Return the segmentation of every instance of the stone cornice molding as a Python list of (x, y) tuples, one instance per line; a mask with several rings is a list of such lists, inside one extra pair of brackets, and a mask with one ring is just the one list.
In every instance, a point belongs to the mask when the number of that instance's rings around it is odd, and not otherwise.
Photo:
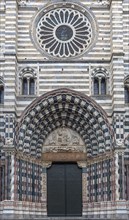
[(114, 158), (114, 151), (112, 151), (108, 153), (104, 153), (95, 157), (87, 158), (87, 165), (89, 165), (100, 162), (110, 159)]
[(17, 159), (21, 159), (27, 161), (27, 162), (36, 163), (34, 164), (42, 165), (43, 163), (43, 162), (40, 158), (36, 158), (28, 154), (29, 155), (22, 153), (24, 152), (16, 151), (15, 149), (15, 156)]

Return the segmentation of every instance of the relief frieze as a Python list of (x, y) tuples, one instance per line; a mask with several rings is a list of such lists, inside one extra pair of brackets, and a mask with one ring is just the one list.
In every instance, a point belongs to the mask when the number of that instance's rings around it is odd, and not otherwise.
[(74, 131), (68, 128), (61, 128), (57, 129), (50, 134), (46, 140), (43, 147), (43, 152), (85, 152), (85, 145), (83, 141), (79, 135)]

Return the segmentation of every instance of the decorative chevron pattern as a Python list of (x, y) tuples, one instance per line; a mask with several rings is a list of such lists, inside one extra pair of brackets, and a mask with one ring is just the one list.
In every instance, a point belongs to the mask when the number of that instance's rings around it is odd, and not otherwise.
[(113, 135), (105, 113), (98, 104), (97, 104), (90, 98), (80, 93), (67, 89), (60, 89), (48, 93), (36, 99), (24, 112), (21, 118), (21, 120), (17, 129), (17, 135), (16, 142), (19, 149), (26, 153), (39, 157), (41, 157), (42, 147), (46, 138), (51, 132), (57, 128), (64, 126), (72, 129), (79, 133), (85, 143), (87, 154), (87, 156), (94, 156), (107, 151), (111, 150), (113, 145), (112, 141), (113, 139)]

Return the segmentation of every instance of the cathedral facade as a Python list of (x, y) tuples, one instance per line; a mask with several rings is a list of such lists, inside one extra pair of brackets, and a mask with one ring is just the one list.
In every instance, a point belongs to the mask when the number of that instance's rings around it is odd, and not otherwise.
[(129, 31), (129, 0), (123, 0), (1, 0), (0, 5), (0, 81), (0, 219), (36, 218), (49, 219), (49, 217), (73, 217), (77, 219), (102, 218), (129, 219)]

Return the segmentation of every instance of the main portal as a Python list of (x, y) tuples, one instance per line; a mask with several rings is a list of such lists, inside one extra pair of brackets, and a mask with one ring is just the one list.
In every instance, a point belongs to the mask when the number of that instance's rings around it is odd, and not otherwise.
[(48, 216), (81, 216), (82, 214), (82, 170), (78, 166), (76, 163), (53, 163), (51, 167), (48, 169), (47, 174), (47, 194)]

